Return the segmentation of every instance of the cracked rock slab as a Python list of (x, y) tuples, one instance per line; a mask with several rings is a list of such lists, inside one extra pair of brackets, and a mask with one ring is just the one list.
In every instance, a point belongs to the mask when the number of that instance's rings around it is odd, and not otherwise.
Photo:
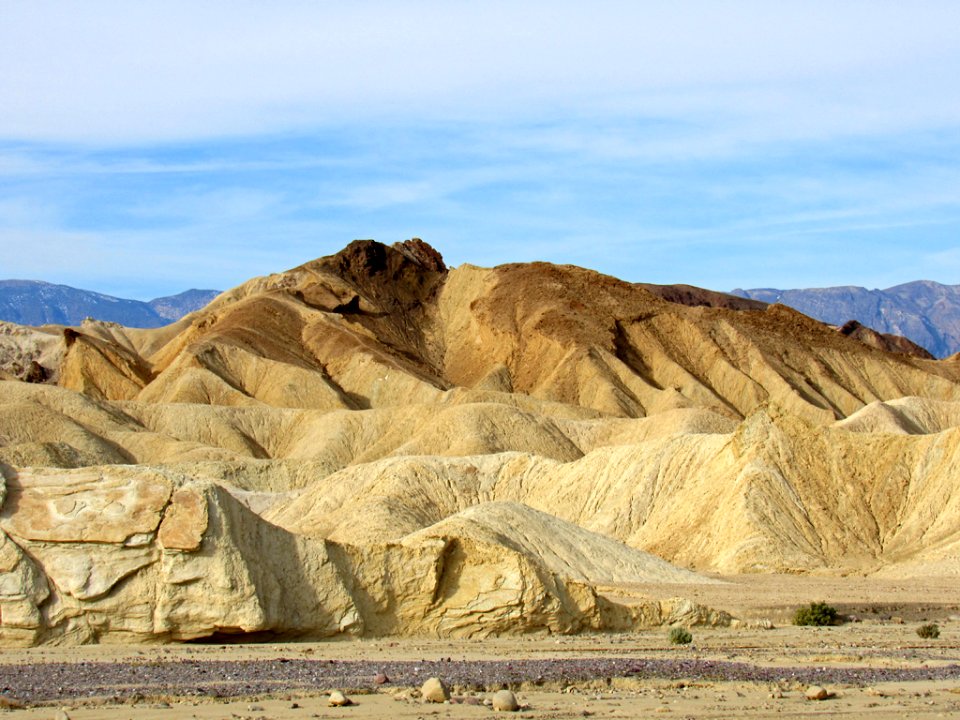
[(172, 491), (172, 481), (159, 472), (141, 469), (111, 467), (108, 475), (97, 468), (86, 468), (65, 472), (46, 473), (42, 470), (23, 470), (7, 481), (7, 497), (0, 516), (0, 527), (13, 536), (32, 541), (71, 543), (75, 542), (122, 543), (132, 536), (156, 531)]

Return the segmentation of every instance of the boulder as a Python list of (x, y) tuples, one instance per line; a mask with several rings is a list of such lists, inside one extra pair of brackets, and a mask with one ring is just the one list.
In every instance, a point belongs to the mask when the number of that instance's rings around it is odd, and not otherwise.
[(495, 692), (491, 699), (491, 708), (495, 711), (515, 712), (519, 710), (519, 704), (513, 692), (506, 689)]
[(805, 692), (805, 697), (809, 700), (818, 701), (828, 699), (833, 695), (823, 687), (816, 685), (810, 685)]
[[(131, 640), (184, 640), (214, 635), (271, 632), (319, 637), (360, 632), (364, 625), (338, 566), (331, 560), (326, 541), (299, 537), (260, 519), (222, 488), (172, 473), (116, 467), (103, 467), (79, 471), (49, 470), (42, 474), (23, 471), (7, 483), (9, 495), (0, 515), (0, 616), (4, 641), (19, 645), (45, 641), (90, 642), (115, 636)], [(95, 510), (112, 514), (117, 523), (112, 528)], [(42, 617), (37, 607), (53, 594)], [(96, 477), (104, 490), (101, 496), (92, 477)], [(90, 527), (80, 527), (82, 518), (90, 518)]]
[(329, 693), (328, 705), (331, 707), (344, 707), (353, 705), (352, 700), (339, 690), (334, 690)]
[(435, 703), (443, 703), (449, 701), (451, 696), (448, 686), (440, 679), (436, 677), (432, 677), (425, 681), (421, 688), (421, 695), (424, 702)]

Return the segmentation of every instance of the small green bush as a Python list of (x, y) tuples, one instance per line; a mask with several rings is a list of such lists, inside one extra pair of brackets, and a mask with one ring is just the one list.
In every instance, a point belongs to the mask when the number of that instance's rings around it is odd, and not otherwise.
[(678, 645), (688, 644), (692, 642), (692, 634), (687, 629), (680, 627), (673, 627), (669, 633), (669, 640), (671, 644)]
[(916, 631), (921, 638), (930, 639), (938, 638), (940, 633), (939, 625), (932, 623), (920, 626)]
[(810, 603), (809, 607), (798, 608), (794, 616), (794, 624), (800, 626), (826, 626), (836, 624), (839, 616), (837, 610), (823, 602)]

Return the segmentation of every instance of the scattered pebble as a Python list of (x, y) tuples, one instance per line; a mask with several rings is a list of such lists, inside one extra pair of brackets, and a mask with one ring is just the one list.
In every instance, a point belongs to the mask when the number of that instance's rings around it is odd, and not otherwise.
[(529, 659), (468, 661), (344, 661), (330, 662), (295, 658), (283, 663), (271, 661), (165, 660), (151, 663), (101, 662), (68, 663), (58, 662), (0, 665), (0, 688), (6, 688), (4, 695), (26, 705), (63, 702), (94, 697), (128, 699), (174, 695), (184, 698), (218, 696), (257, 696), (285, 691), (338, 687), (378, 687), (373, 681), (379, 672), (389, 677), (389, 687), (408, 688), (413, 699), (424, 678), (442, 676), (451, 686), (490, 687), (516, 686), (534, 679), (562, 684), (565, 694), (586, 694), (587, 688), (576, 685), (598, 678), (680, 679), (686, 681), (724, 681), (831, 686), (867, 686), (899, 682), (960, 680), (960, 667), (956, 664), (930, 664), (920, 667), (845, 667), (840, 665), (820, 667), (770, 667), (758, 664), (710, 659), (616, 658)]

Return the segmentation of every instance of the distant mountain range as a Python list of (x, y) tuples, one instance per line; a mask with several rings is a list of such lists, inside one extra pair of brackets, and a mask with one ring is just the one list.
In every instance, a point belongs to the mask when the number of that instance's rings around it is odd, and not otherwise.
[(785, 290), (769, 288), (733, 290), (731, 294), (770, 303), (782, 303), (821, 321), (836, 325), (842, 325), (852, 319), (880, 332), (904, 336), (930, 351), (935, 356), (941, 358), (960, 352), (960, 285), (946, 285), (930, 281), (916, 281), (881, 290), (852, 286)]
[(39, 281), (21, 280), (0, 280), (0, 320), (35, 326), (49, 324), (78, 325), (87, 317), (114, 322), (130, 327), (150, 328), (163, 326), (207, 305), (220, 291), (192, 289), (176, 295), (157, 298), (148, 302), (119, 298), (91, 291)]

